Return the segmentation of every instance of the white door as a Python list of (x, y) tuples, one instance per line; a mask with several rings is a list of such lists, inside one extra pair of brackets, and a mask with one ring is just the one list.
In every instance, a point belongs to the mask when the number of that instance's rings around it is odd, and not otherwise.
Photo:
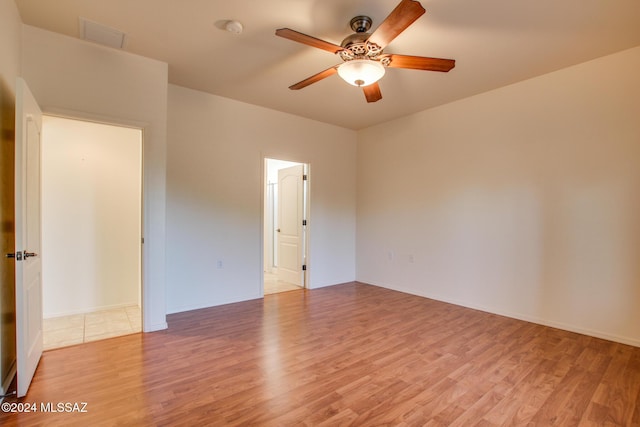
[(26, 394), (41, 356), (43, 347), (42, 322), (42, 293), (40, 248), (41, 244), (40, 232), (41, 224), (40, 205), (41, 201), (40, 186), (40, 148), (42, 121), (41, 111), (23, 79), (18, 79), (16, 90), (15, 202), (15, 221), (16, 235), (15, 240), (16, 292), (17, 376), (17, 396), (22, 397)]
[(303, 272), (302, 268), (303, 258), (303, 164), (278, 170), (278, 231), (277, 235), (278, 243), (278, 279), (295, 285), (303, 286)]

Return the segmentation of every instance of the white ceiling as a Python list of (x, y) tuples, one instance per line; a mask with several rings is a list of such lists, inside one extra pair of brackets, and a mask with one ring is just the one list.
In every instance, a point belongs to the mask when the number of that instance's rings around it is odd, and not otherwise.
[[(427, 12), (390, 44), (384, 52), (456, 59), (456, 67), (448, 73), (389, 68), (380, 83), (383, 100), (368, 105), (361, 89), (349, 85), (335, 75), (298, 91), (288, 90), (290, 85), (341, 62), (336, 55), (275, 36), (275, 29), (286, 27), (337, 44), (350, 33), (349, 22), (352, 17), (363, 14), (371, 17), (375, 29), (400, 1), (395, 0), (24, 0), (15, 0), (24, 23), (78, 38), (79, 16), (123, 31), (128, 35), (124, 50), (169, 63), (169, 82), (171, 83), (353, 129), (359, 129), (556, 70), (602, 56), (640, 45), (640, 0), (421, 0)], [(231, 18), (244, 24), (244, 32), (238, 36), (220, 29), (221, 23)]]

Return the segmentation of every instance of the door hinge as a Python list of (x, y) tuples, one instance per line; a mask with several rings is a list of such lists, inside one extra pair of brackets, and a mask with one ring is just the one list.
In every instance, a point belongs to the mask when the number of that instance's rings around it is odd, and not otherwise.
[(307, 267), (305, 263), (303, 266), (302, 264), (302, 270), (305, 271), (307, 270)]
[(305, 181), (309, 179), (308, 178), (307, 174), (303, 174), (302, 178), (304, 182)]
[(141, 239), (141, 244), (144, 244), (145, 242), (145, 240), (143, 236)]
[(305, 226), (307, 225), (307, 221), (305, 218), (302, 222), (302, 225)]

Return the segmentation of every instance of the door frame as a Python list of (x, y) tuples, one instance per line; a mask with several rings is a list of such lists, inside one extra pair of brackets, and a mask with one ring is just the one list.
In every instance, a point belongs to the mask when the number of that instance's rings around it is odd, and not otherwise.
[(264, 259), (265, 255), (264, 251), (265, 245), (265, 212), (268, 177), (268, 160), (277, 160), (303, 164), (303, 173), (308, 177), (303, 183), (303, 218), (306, 219), (306, 225), (303, 229), (303, 265), (306, 265), (306, 270), (303, 271), (303, 289), (310, 289), (311, 268), (310, 267), (310, 254), (311, 214), (311, 199), (310, 195), (311, 191), (311, 164), (303, 160), (281, 156), (261, 154), (261, 189), (260, 193), (261, 197), (260, 234), (260, 275), (261, 279), (259, 285), (260, 286), (259, 293), (260, 297), (264, 297), (264, 280), (265, 264)]
[(106, 116), (66, 109), (50, 108), (42, 108), (42, 115), (81, 121), (90, 122), (107, 125), (137, 129), (141, 131), (141, 210), (140, 281), (140, 293), (142, 324), (142, 332), (149, 332), (157, 329), (152, 329), (152, 321), (148, 315), (152, 309), (152, 302), (149, 297), (151, 293), (148, 288), (149, 284), (145, 279), (148, 273), (149, 259), (149, 250), (145, 242), (145, 238), (148, 223), (147, 216), (149, 211), (147, 207), (149, 202), (147, 196), (145, 181), (145, 135), (149, 130), (151, 125), (146, 122), (140, 122), (114, 117)]

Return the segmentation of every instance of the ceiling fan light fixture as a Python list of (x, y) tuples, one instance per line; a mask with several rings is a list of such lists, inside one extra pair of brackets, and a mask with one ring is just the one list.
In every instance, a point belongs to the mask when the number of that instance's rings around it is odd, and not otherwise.
[(368, 59), (355, 59), (346, 62), (338, 66), (337, 71), (339, 76), (348, 83), (355, 86), (362, 87), (370, 85), (381, 79), (385, 73), (385, 68), (380, 62)]

